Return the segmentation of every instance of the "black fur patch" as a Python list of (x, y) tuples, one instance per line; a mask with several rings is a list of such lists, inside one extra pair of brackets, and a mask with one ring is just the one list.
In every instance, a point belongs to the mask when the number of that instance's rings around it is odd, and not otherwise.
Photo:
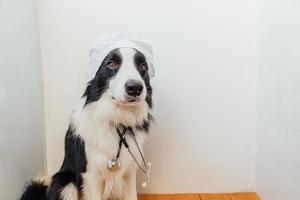
[(80, 136), (75, 136), (74, 133), (75, 129), (74, 131), (71, 125), (66, 133), (65, 140), (65, 154), (63, 163), (61, 167), (60, 171), (71, 171), (76, 173), (77, 174), (82, 173), (86, 171), (87, 161), (86, 155), (85, 152), (85, 144), (83, 140)]
[(33, 181), (31, 181), (27, 186), (25, 191), (22, 195), (20, 199), (21, 200), (46, 200), (47, 186), (42, 183), (37, 182)]
[(47, 194), (47, 200), (61, 200), (61, 192), (62, 192), (64, 187), (71, 183), (72, 184), (76, 185), (78, 175), (71, 171), (61, 171), (57, 173), (52, 177), (52, 182), (49, 190)]
[[(68, 175), (67, 181), (72, 182), (79, 190), (82, 188), (83, 181), (81, 175), (82, 173), (86, 172), (87, 162), (87, 160), (85, 150), (85, 144), (83, 140), (80, 136), (75, 136), (74, 134), (74, 130), (71, 125), (70, 126), (65, 137), (65, 153), (64, 160), (59, 172), (57, 173), (62, 173)], [(59, 178), (59, 181), (65, 181), (67, 180), (60, 180)]]
[(141, 124), (136, 125), (136, 127), (135, 128), (141, 131), (148, 132), (149, 130), (150, 125), (150, 121), (148, 120), (143, 120), (143, 123)]
[[(147, 92), (146, 99), (145, 99), (149, 107), (152, 108), (152, 88), (150, 84), (150, 79), (148, 71), (148, 65), (145, 56), (139, 51), (137, 49), (134, 58), (134, 62), (136, 66), (136, 67), (139, 72), (145, 83)], [(146, 67), (146, 70), (142, 70), (144, 69), (140, 66), (142, 65)]]
[(145, 118), (141, 124), (138, 124), (134, 127), (137, 129), (141, 131), (148, 132), (150, 127), (151, 123), (152, 122), (154, 121), (154, 117), (149, 113), (148, 112), (148, 116), (146, 120)]
[(115, 76), (119, 69), (111, 69), (105, 66), (110, 63), (109, 62), (113, 61), (119, 65), (121, 65), (122, 61), (121, 55), (120, 54), (119, 49), (114, 49), (107, 55), (99, 67), (99, 68), (94, 79), (93, 79), (89, 82), (87, 87), (83, 95), (84, 98), (86, 95), (86, 100), (85, 105), (99, 100), (101, 96), (107, 89), (109, 81), (113, 76)]

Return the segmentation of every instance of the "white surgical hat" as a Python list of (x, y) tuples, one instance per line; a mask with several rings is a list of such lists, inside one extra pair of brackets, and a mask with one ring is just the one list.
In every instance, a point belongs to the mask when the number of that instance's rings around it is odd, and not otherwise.
[(90, 51), (89, 56), (88, 76), (90, 80), (94, 78), (101, 64), (105, 58), (113, 49), (125, 47), (133, 48), (139, 51), (144, 54), (145, 57), (148, 64), (148, 70), (149, 76), (150, 78), (154, 77), (155, 74), (153, 62), (153, 54), (151, 45), (150, 45), (145, 42), (140, 40), (135, 36), (130, 34), (124, 33), (119, 33), (117, 34), (110, 35), (102, 37), (101, 37), (95, 40)]

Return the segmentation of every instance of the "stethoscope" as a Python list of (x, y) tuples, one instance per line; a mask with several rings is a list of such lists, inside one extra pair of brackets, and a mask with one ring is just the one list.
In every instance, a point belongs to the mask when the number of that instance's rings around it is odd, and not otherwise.
[[(150, 181), (150, 172), (151, 164), (149, 161), (146, 165), (146, 162), (143, 154), (136, 140), (135, 134), (134, 133), (131, 127), (120, 126), (123, 127), (122, 133), (119, 128), (120, 127), (116, 127), (116, 131), (120, 138), (117, 154), (116, 154), (115, 158), (113, 158), (107, 161), (107, 167), (109, 171), (114, 172), (118, 171), (121, 167), (121, 163), (117, 160), (119, 159), (122, 146), (124, 143), (124, 145), (135, 162), (138, 166), (140, 170), (144, 173), (146, 177), (144, 182), (142, 183), (142, 187), (146, 187), (147, 185)], [(144, 168), (141, 165), (131, 151), (128, 144), (126, 139), (125, 136), (127, 132), (128, 130), (138, 150), (143, 162)]]

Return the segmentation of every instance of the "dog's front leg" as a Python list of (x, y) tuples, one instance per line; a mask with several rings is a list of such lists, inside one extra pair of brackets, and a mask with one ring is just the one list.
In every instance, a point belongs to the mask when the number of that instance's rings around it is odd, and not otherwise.
[(136, 183), (136, 170), (135, 170), (128, 172), (128, 173), (125, 180), (126, 182), (127, 188), (126, 186), (126, 191), (124, 200), (137, 200), (137, 196)]
[(83, 177), (83, 196), (82, 200), (103, 200), (102, 194), (103, 192), (103, 186), (97, 177), (99, 176), (92, 174), (85, 173)]

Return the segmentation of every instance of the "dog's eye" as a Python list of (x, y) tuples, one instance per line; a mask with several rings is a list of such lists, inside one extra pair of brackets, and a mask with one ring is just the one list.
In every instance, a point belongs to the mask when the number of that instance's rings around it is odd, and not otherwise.
[(146, 63), (143, 63), (139, 64), (139, 66), (142, 71), (146, 71), (147, 69), (147, 64)]
[(112, 61), (109, 61), (106, 66), (110, 69), (112, 69), (113, 70), (118, 68), (119, 66), (116, 62)]

